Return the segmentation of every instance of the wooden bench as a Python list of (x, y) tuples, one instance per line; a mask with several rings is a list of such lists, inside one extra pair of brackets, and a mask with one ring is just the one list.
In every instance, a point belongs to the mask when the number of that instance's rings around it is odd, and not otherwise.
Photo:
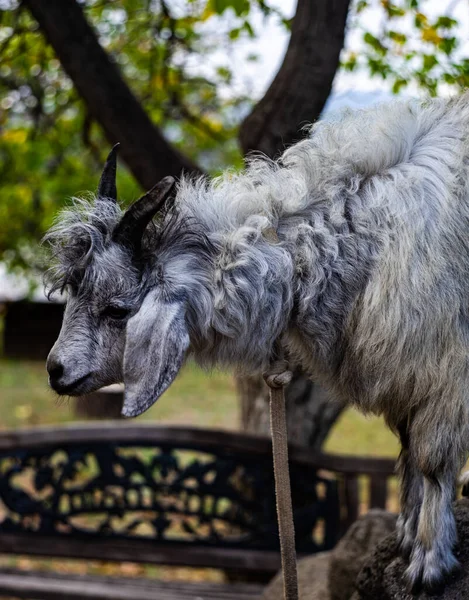
[[(253, 575), (267, 581), (280, 567), (270, 440), (223, 431), (110, 423), (105, 426), (76, 426), (22, 430), (0, 433), (0, 553), (67, 558), (219, 568), (238, 577)], [(349, 458), (327, 455), (313, 456), (304, 449), (292, 447), (290, 461), (297, 547), (299, 556), (332, 548), (347, 525), (358, 513), (358, 476), (364, 473), (370, 477), (370, 506), (385, 506), (387, 478), (393, 474), (393, 461)], [(152, 580), (60, 575), (47, 572), (26, 572), (3, 568), (0, 572), (0, 595), (40, 599), (175, 599), (240, 600), (257, 597), (263, 587), (258, 583), (231, 583), (227, 584), (162, 582)]]

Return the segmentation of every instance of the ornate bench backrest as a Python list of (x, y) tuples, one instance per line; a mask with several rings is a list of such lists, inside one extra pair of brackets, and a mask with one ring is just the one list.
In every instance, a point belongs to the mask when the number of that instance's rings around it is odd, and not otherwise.
[[(11, 534), (27, 536), (32, 545), (34, 536), (62, 539), (67, 538), (100, 542), (104, 539), (148, 543), (185, 547), (194, 546), (232, 550), (257, 550), (278, 552), (278, 536), (270, 443), (266, 440), (224, 432), (190, 429), (119, 425), (99, 427), (46, 428), (0, 436), (0, 550), (2, 536)], [(310, 466), (291, 461), (291, 474), (297, 545), (299, 553), (311, 553), (329, 549), (337, 542), (339, 531), (339, 505), (336, 479), (320, 475)]]

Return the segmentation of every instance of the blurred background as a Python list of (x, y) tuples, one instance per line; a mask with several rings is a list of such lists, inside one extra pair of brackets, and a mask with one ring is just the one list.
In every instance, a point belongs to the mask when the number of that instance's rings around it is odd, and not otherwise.
[[(302, 127), (321, 118), (327, 119), (346, 107), (357, 108), (399, 97), (449, 96), (462, 93), (469, 82), (469, 2), (461, 0), (161, 0), (0, 0), (0, 333), (0, 429), (72, 421), (87, 415), (72, 401), (59, 402), (47, 386), (44, 358), (59, 325), (61, 307), (32, 310), (17, 302), (25, 300), (47, 306), (41, 282), (45, 262), (39, 242), (59, 209), (73, 196), (95, 190), (104, 159), (113, 142), (121, 141), (118, 187), (120, 200), (125, 205), (164, 176), (187, 172), (215, 174), (226, 168), (242, 168), (244, 156), (257, 151), (273, 157), (303, 136)], [(141, 419), (263, 433), (268, 431), (266, 394), (259, 379), (237, 382), (229, 372), (205, 374), (189, 363), (169, 391)], [(297, 373), (288, 398), (289, 426), (299, 444), (333, 453), (397, 457), (398, 443), (382, 422), (325, 402), (324, 393)]]

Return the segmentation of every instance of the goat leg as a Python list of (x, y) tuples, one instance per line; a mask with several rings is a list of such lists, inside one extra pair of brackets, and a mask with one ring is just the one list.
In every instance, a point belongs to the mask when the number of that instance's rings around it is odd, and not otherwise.
[(419, 469), (424, 477), (423, 498), (418, 521), (417, 533), (410, 557), (410, 564), (406, 571), (406, 576), (412, 592), (416, 593), (422, 588), (428, 593), (438, 593), (443, 587), (448, 576), (459, 568), (459, 564), (453, 553), (453, 548), (457, 541), (456, 525), (452, 505), (455, 495), (455, 484), (457, 475), (461, 467), (462, 429), (461, 420), (452, 423), (446, 414), (446, 422), (442, 420), (435, 409), (435, 403), (429, 404), (427, 410), (414, 421), (411, 432), (410, 451)]
[(397, 466), (398, 473), (401, 481), (400, 491), (401, 507), (401, 511), (397, 523), (397, 537), (401, 555), (404, 559), (408, 560), (411, 554), (413, 546), (417, 533), (418, 524), (423, 494), (423, 478), (422, 474), (418, 469), (409, 449), (409, 424), (407, 420), (398, 426), (398, 430), (402, 447)]

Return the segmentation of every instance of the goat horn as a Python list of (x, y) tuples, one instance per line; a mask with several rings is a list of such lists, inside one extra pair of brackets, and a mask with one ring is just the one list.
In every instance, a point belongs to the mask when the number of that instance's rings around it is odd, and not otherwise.
[(145, 229), (151, 220), (163, 207), (174, 185), (175, 181), (173, 177), (169, 176), (163, 179), (129, 207), (116, 227), (112, 237), (114, 241), (122, 245), (130, 247), (138, 251)]
[(120, 145), (118, 142), (112, 148), (108, 156), (101, 176), (97, 192), (98, 199), (108, 199), (117, 202), (116, 172), (116, 168), (117, 152)]

